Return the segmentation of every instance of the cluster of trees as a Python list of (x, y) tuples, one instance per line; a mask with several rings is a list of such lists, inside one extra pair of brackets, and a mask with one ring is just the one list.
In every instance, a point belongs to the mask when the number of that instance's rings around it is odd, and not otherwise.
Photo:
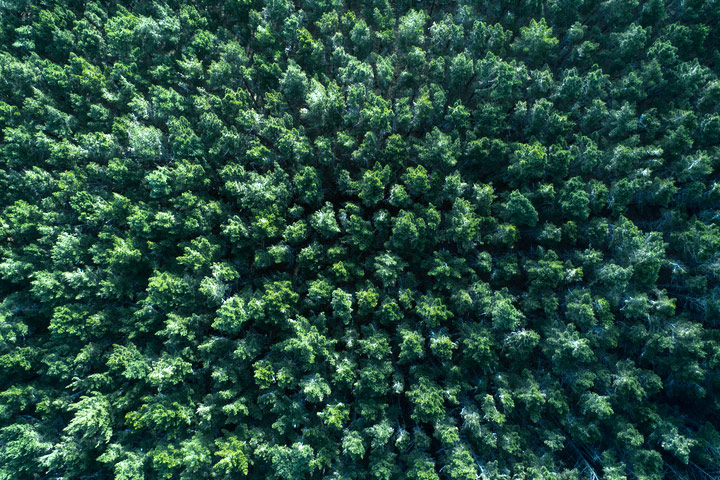
[(0, 479), (196, 479), (200, 478), (477, 480), (717, 478), (720, 457), (720, 3), (712, 0), (456, 0), (194, 0), (11, 0), (0, 6)]

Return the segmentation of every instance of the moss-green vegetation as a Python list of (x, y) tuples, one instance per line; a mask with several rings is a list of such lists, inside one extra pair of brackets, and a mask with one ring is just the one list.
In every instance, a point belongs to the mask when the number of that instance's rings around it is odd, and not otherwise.
[(362, 1), (322, 0), (0, 0), (0, 480), (101, 479), (465, 480), (708, 479), (720, 476), (720, 5), (717, 0)]

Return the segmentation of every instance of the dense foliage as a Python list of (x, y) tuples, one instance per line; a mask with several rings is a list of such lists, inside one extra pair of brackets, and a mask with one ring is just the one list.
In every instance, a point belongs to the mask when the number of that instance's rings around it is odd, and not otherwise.
[(718, 0), (523, 0), (519, 1), (299, 0), (3, 0), (0, 11), (0, 479), (185, 479), (216, 478), (429, 480), (718, 478), (720, 461), (720, 8)]

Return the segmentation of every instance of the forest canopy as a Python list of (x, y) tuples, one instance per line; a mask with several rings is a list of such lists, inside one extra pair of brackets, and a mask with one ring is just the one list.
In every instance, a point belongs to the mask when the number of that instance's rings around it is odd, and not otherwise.
[(640, 480), (720, 478), (720, 2), (713, 0), (437, 0), (414, 2), (407, 0), (0, 0), (0, 479), (139, 479), (442, 480)]

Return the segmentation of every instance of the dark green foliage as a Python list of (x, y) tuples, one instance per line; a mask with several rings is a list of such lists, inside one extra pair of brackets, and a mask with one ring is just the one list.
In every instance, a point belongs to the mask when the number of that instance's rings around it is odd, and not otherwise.
[(574, 479), (639, 480), (719, 478), (720, 469), (720, 3), (710, 0), (506, 1), (178, 0), (152, 1), (0, 0), (0, 479), (399, 479), (426, 480)]

